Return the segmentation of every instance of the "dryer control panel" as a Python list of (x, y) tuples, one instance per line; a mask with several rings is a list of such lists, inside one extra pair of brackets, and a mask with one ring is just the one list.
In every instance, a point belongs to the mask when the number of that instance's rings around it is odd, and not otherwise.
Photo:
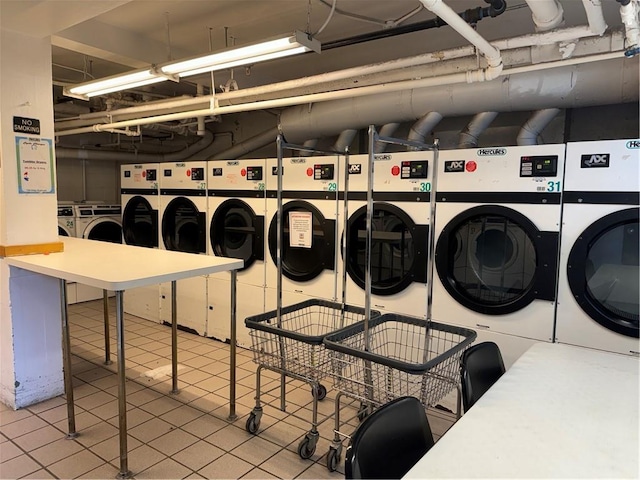
[(403, 161), (401, 165), (401, 179), (423, 179), (428, 177), (428, 161)]
[(319, 164), (321, 165), (316, 164), (314, 167), (314, 180), (334, 180), (334, 175), (335, 165), (331, 164)]
[(247, 166), (246, 169), (246, 180), (251, 181), (259, 181), (263, 180), (263, 167), (259, 166)]
[(194, 181), (204, 181), (205, 179), (205, 170), (206, 169), (197, 167), (198, 168), (191, 168), (191, 180)]
[(520, 177), (556, 177), (558, 172), (558, 155), (546, 155), (544, 156), (523, 156), (520, 160)]

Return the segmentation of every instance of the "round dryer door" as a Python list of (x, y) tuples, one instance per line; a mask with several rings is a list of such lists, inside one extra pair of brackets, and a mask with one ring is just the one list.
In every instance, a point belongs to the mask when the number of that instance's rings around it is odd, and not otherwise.
[(613, 213), (602, 218), (590, 225), (579, 237), (574, 244), (568, 259), (567, 270), (569, 285), (574, 297), (583, 310), (593, 319), (608, 329), (630, 337), (639, 338), (639, 280), (640, 276), (639, 259), (640, 246), (639, 237), (639, 208), (631, 208)]
[[(314, 279), (326, 269), (333, 270), (335, 258), (335, 220), (326, 219), (322, 213), (313, 205), (304, 201), (296, 200), (285, 203), (282, 209), (282, 225), (283, 229), (282, 236), (281, 257), (282, 271), (283, 275), (292, 280), (301, 282)], [(310, 248), (303, 246), (291, 246), (290, 214), (295, 212), (307, 212), (311, 214), (312, 231)], [(274, 215), (270, 224), (269, 233), (269, 248), (272, 259), (276, 264), (277, 247), (276, 216)]]
[(164, 244), (167, 250), (179, 251), (190, 253), (206, 253), (206, 221), (204, 212), (200, 212), (193, 202), (189, 199), (184, 197), (179, 197), (170, 201), (163, 214), (162, 223), (162, 234)]
[(264, 217), (256, 215), (254, 211), (246, 202), (236, 199), (230, 199), (219, 205), (214, 214), (211, 222), (210, 233), (211, 244), (215, 255), (220, 256), (242, 259), (244, 264), (243, 270), (249, 268), (255, 260), (264, 260)]
[[(428, 225), (418, 225), (401, 209), (391, 204), (379, 202), (374, 204), (372, 220), (371, 277), (371, 293), (378, 295), (393, 295), (403, 290), (413, 282), (427, 283), (427, 259)], [(366, 221), (367, 207), (363, 206), (354, 212), (350, 217), (348, 224), (347, 257), (347, 271), (351, 279), (361, 288), (365, 289), (366, 255), (366, 240), (367, 236)]]
[(461, 304), (474, 311), (491, 315), (507, 314), (520, 310), (536, 299), (555, 300), (555, 295), (558, 236), (557, 232), (541, 232), (527, 217), (512, 209), (500, 206), (489, 205), (472, 208), (453, 218), (444, 228), (437, 241), (435, 259), (438, 275), (448, 293)]
[(124, 240), (126, 244), (130, 245), (154, 248), (158, 247), (158, 211), (153, 209), (148, 201), (144, 198), (140, 196), (135, 196), (127, 202), (123, 213), (122, 222), (122, 228)]
[(58, 235), (61, 236), (69, 236), (69, 233), (64, 229), (60, 226), (58, 228)]
[(89, 234), (85, 233), (85, 237), (89, 239), (94, 240), (115, 243), (122, 243), (122, 228), (120, 224), (113, 220), (109, 219), (95, 219), (87, 228)]

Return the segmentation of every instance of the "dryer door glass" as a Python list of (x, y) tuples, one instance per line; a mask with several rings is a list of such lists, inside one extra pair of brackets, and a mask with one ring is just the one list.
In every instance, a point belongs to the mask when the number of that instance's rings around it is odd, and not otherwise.
[(59, 226), (58, 229), (58, 235), (61, 236), (69, 236), (67, 232), (63, 228)]
[[(284, 276), (295, 281), (308, 281), (315, 278), (326, 269), (333, 270), (335, 253), (335, 220), (326, 219), (319, 209), (307, 202), (299, 200), (284, 203), (282, 210), (282, 219), (283, 225), (281, 252), (282, 272)], [(291, 245), (290, 236), (291, 232), (289, 222), (291, 212), (306, 212), (311, 213), (311, 243), (310, 248)], [(276, 218), (274, 214), (269, 229), (269, 248), (273, 262), (276, 263), (277, 246), (276, 223)]]
[(93, 240), (115, 243), (122, 243), (122, 228), (117, 222), (110, 220), (101, 220), (90, 228), (87, 238)]
[(165, 247), (170, 250), (192, 253), (206, 253), (205, 214), (199, 211), (195, 205), (190, 199), (183, 197), (179, 197), (170, 201), (163, 214), (162, 223), (162, 234)]
[(595, 222), (580, 235), (573, 246), (568, 259), (567, 272), (570, 287), (576, 301), (589, 316), (610, 330), (635, 338), (639, 338), (639, 311), (640, 271), (639, 262), (640, 250), (638, 210), (633, 208), (612, 213)]
[(155, 248), (158, 247), (158, 212), (152, 208), (149, 202), (144, 198), (140, 196), (136, 196), (128, 201), (123, 212), (122, 225), (123, 236), (126, 244), (130, 245)]
[[(372, 242), (371, 261), (372, 293), (378, 295), (391, 295), (402, 291), (412, 282), (426, 282), (426, 256), (428, 231), (426, 227), (417, 226), (403, 210), (391, 204), (379, 202), (374, 204), (372, 220)], [(366, 258), (366, 216), (367, 210), (365, 206), (355, 211), (348, 222), (347, 271), (353, 281), (361, 288), (365, 288)]]
[(252, 208), (242, 200), (232, 199), (223, 202), (216, 210), (211, 221), (210, 236), (214, 255), (242, 259), (244, 263), (243, 270), (251, 266), (255, 260), (264, 260), (264, 217), (256, 215)]

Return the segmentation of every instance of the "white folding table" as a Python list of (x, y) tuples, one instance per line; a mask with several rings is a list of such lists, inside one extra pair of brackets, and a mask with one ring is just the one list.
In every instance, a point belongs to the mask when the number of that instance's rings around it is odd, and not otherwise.
[(9, 265), (60, 279), (61, 312), (63, 327), (63, 356), (65, 391), (67, 398), (69, 438), (76, 438), (75, 421), (66, 292), (66, 280), (73, 281), (106, 290), (116, 291), (117, 360), (119, 413), (120, 467), (118, 478), (128, 478), (132, 475), (128, 468), (126, 408), (123, 293), (127, 289), (170, 281), (172, 300), (172, 391), (177, 394), (177, 329), (176, 280), (225, 271), (231, 271), (231, 299), (230, 386), (230, 419), (235, 418), (236, 350), (236, 270), (243, 267), (243, 260), (138, 247), (67, 237), (59, 237), (64, 244), (64, 251), (59, 253), (9, 257), (4, 260)]
[(530, 348), (436, 444), (404, 477), (408, 479), (429, 478), (637, 478), (639, 474), (639, 411), (640, 407), (639, 372), (640, 362), (638, 358), (559, 344), (539, 343)]

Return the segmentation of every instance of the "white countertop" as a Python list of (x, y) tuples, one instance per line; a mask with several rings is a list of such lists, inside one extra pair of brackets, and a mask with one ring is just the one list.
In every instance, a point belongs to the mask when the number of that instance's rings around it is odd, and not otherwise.
[(237, 259), (193, 254), (132, 246), (62, 236), (58, 238), (64, 243), (64, 252), (56, 253), (6, 257), (5, 262), (9, 265), (58, 278), (77, 282), (107, 290), (125, 290), (136, 287), (242, 268), (244, 261)]
[(538, 343), (526, 352), (512, 367), (437, 443), (403, 478), (637, 478), (640, 474), (639, 420), (640, 398), (639, 382), (640, 362), (639, 358), (556, 344)]

